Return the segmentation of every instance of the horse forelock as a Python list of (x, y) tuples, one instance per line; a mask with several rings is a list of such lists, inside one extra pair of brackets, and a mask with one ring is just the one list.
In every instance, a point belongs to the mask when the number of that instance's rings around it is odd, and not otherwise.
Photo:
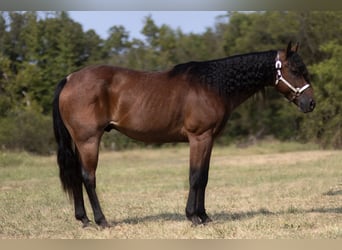
[(306, 66), (303, 61), (301, 57), (295, 52), (293, 52), (289, 55), (288, 60), (291, 66), (298, 70), (302, 75), (308, 74)]

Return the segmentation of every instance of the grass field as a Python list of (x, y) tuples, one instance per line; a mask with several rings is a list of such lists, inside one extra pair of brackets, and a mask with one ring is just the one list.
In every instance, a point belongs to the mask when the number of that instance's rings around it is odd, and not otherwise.
[[(121, 152), (101, 152), (97, 175), (97, 189), (104, 212), (112, 227), (102, 230), (93, 224), (87, 228), (82, 228), (80, 223), (74, 219), (72, 204), (61, 190), (55, 157), (39, 157), (24, 153), (0, 152), (0, 239), (17, 238), (136, 238), (159, 239), (199, 238), (302, 239), (342, 239), (342, 151), (322, 151), (313, 146), (290, 143), (281, 143), (273, 142), (242, 149), (231, 147), (214, 147), (207, 191), (206, 208), (214, 222), (205, 226), (192, 227), (190, 222), (186, 220), (184, 213), (188, 189), (188, 147), (184, 146), (156, 149), (139, 149)], [(92, 211), (86, 198), (88, 215), (92, 219)]]

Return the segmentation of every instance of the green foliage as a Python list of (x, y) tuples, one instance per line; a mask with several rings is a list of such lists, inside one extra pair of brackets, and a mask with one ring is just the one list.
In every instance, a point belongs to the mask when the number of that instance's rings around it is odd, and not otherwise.
[(0, 118), (0, 140), (2, 149), (6, 149), (27, 150), (25, 151), (41, 154), (50, 154), (55, 149), (53, 136), (51, 128), (52, 121), (50, 117), (43, 115), (37, 111), (29, 110), (22, 110), (20, 111), (11, 113), (11, 114), (4, 118)]
[(328, 55), (326, 59), (312, 66), (310, 69), (314, 76), (315, 83), (315, 90), (317, 102), (317, 107), (315, 111), (308, 120), (305, 121), (303, 125), (303, 129), (308, 137), (316, 138), (319, 143), (324, 146), (332, 146), (338, 148), (342, 148), (342, 118), (341, 114), (342, 108), (342, 76), (339, 71), (342, 67), (342, 45), (337, 41), (332, 41), (321, 46), (321, 51)]
[[(290, 40), (301, 42), (300, 53), (312, 74), (312, 81), (317, 101), (317, 108), (312, 114), (304, 115), (272, 89), (266, 90), (265, 98), (260, 95), (247, 101), (234, 112), (219, 142), (225, 144), (250, 138), (258, 139), (268, 136), (283, 140), (315, 141), (324, 146), (342, 147), (341, 123), (342, 118), (339, 114), (341, 110), (340, 102), (342, 95), (339, 72), (341, 67), (342, 11), (315, 11), (307, 12), (277, 11), (244, 13), (240, 12), (228, 12), (226, 16), (217, 20), (216, 24), (200, 34), (185, 34), (180, 28), (176, 30), (165, 24), (157, 25), (151, 16), (146, 17), (141, 29), (144, 39), (138, 39), (131, 36), (124, 26), (113, 26), (109, 29), (107, 39), (102, 40), (94, 30), (84, 31), (81, 25), (70, 18), (67, 12), (51, 12), (45, 13), (27, 12), (0, 12), (0, 147), (22, 149), (41, 153), (45, 153), (51, 150), (51, 104), (55, 87), (60, 80), (71, 72), (87, 65), (105, 63), (142, 70), (166, 70), (176, 64), (194, 60), (208, 60), (235, 54), (272, 49), (284, 49)], [(115, 145), (116, 149), (131, 147), (137, 144), (116, 133), (105, 134), (103, 145), (106, 149)], [(27, 138), (31, 137), (31, 143), (25, 143), (25, 133), (29, 134)], [(22, 125), (24, 119), (27, 126)]]

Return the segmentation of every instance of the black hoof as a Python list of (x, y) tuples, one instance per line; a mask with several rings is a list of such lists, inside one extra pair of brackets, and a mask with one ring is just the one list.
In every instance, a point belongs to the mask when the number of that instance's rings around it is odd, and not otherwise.
[(89, 226), (90, 226), (91, 221), (89, 220), (87, 221), (82, 222), (82, 227), (85, 228)]
[(199, 225), (203, 223), (202, 222), (198, 216), (196, 215), (194, 215), (189, 218), (188, 219), (192, 222), (192, 226), (194, 227)]
[(212, 220), (208, 215), (205, 214), (203, 215), (198, 216), (198, 215), (187, 216), (188, 220), (190, 220), (192, 222), (192, 226), (194, 227), (200, 225), (206, 225), (211, 222), (212, 222)]
[(213, 221), (212, 220), (207, 214), (203, 214), (199, 216), (203, 225), (204, 223), (205, 225)]
[(106, 219), (101, 219), (103, 220), (96, 221), (97, 225), (104, 229), (105, 228), (109, 228), (110, 226), (108, 222), (107, 223)]
[(205, 211), (204, 212), (190, 213), (186, 211), (186, 217), (192, 222), (192, 226), (203, 225), (205, 225), (211, 222), (213, 222), (212, 221), (208, 215), (207, 215)]
[(79, 216), (76, 216), (76, 219), (82, 222), (82, 226), (83, 228), (88, 227), (91, 221), (89, 220), (87, 216), (81, 216), (83, 217)]

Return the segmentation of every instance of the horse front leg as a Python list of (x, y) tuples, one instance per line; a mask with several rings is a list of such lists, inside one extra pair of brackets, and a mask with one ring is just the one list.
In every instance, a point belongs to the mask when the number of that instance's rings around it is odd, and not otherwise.
[(206, 213), (205, 206), (205, 190), (207, 185), (208, 179), (209, 167), (210, 159), (213, 143), (212, 133), (208, 132), (198, 136), (193, 135), (189, 136), (190, 150), (190, 161), (189, 184), (190, 184), (189, 191), (188, 199), (186, 209), (186, 215), (189, 220), (192, 221), (193, 225), (203, 224), (212, 221)]

